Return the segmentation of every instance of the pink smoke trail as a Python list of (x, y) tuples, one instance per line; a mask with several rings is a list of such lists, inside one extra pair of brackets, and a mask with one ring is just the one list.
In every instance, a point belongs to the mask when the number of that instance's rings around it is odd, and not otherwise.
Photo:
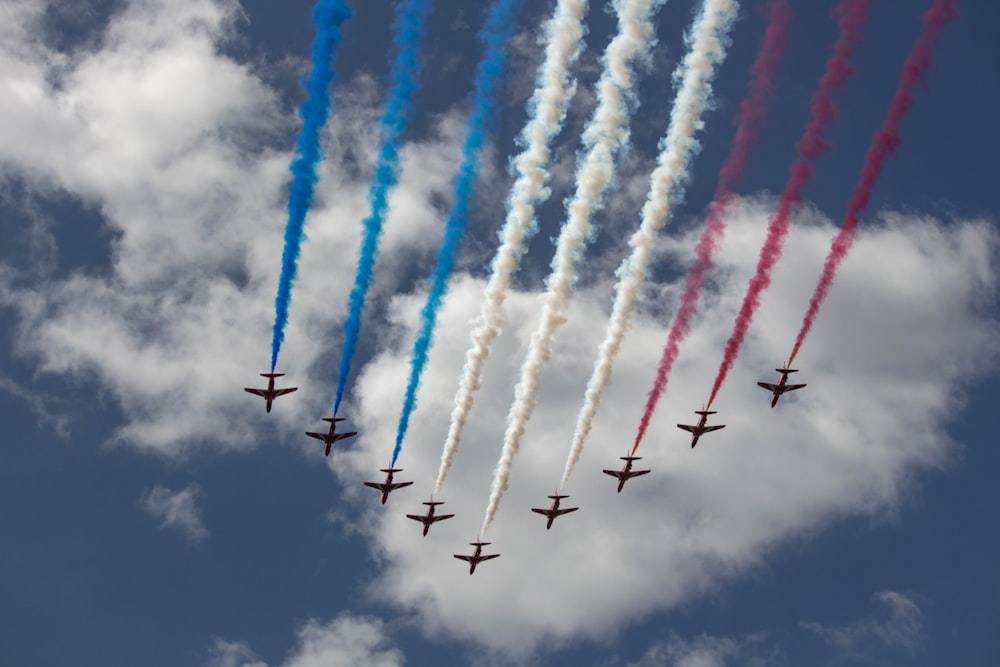
[(653, 387), (649, 393), (632, 452), (634, 454), (644, 436), (653, 413), (666, 387), (672, 365), (677, 358), (679, 346), (690, 330), (690, 320), (696, 310), (704, 277), (724, 234), (724, 213), (749, 157), (750, 150), (756, 142), (767, 115), (768, 103), (774, 92), (773, 79), (785, 48), (788, 28), (792, 15), (788, 0), (773, 0), (769, 6), (769, 20), (762, 43), (752, 67), (748, 93), (740, 107), (735, 138), (729, 154), (720, 171), (719, 180), (705, 229), (696, 247), (696, 262), (688, 273), (685, 290), (658, 367)]
[(789, 359), (789, 365), (794, 360), (808, 334), (834, 280), (837, 269), (850, 250), (855, 240), (860, 214), (869, 202), (871, 191), (880, 175), (884, 160), (894, 153), (900, 142), (899, 127), (903, 118), (913, 102), (913, 90), (924, 71), (930, 65), (933, 46), (940, 30), (948, 21), (956, 16), (955, 0), (936, 0), (933, 6), (924, 14), (922, 31), (904, 64), (899, 84), (881, 128), (877, 132), (865, 157), (861, 178), (852, 192), (847, 211), (839, 232), (833, 241), (820, 278), (812, 297)]
[(850, 63), (850, 55), (860, 39), (860, 33), (865, 23), (872, 0), (841, 0), (833, 13), (838, 19), (840, 32), (812, 102), (810, 118), (804, 134), (796, 147), (797, 157), (791, 168), (791, 175), (779, 199), (776, 214), (769, 220), (767, 236), (761, 251), (755, 275), (751, 280), (725, 349), (725, 353), (707, 404), (710, 408), (733, 364), (760, 302), (761, 293), (770, 285), (771, 273), (781, 254), (784, 240), (790, 228), (793, 209), (801, 201), (802, 191), (814, 175), (816, 159), (830, 147), (822, 138), (825, 130), (838, 113), (832, 96), (853, 73)]

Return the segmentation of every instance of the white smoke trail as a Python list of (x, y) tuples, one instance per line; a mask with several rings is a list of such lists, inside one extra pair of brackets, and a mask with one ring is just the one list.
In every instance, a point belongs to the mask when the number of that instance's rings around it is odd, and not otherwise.
[(682, 197), (689, 175), (689, 163), (698, 146), (695, 134), (703, 125), (701, 115), (710, 102), (712, 81), (717, 68), (726, 55), (727, 38), (739, 7), (736, 0), (706, 0), (686, 37), (689, 51), (673, 76), (679, 85), (667, 133), (662, 141), (657, 167), (651, 175), (650, 192), (641, 213), (641, 226), (629, 241), (632, 251), (616, 272), (618, 279), (613, 309), (592, 375), (589, 380), (560, 487), (565, 486), (575, 465), (579, 460), (588, 437), (605, 387), (610, 382), (613, 364), (631, 324), (631, 317), (653, 256), (657, 235), (667, 221), (673, 204)]
[(629, 142), (629, 100), (634, 86), (632, 64), (638, 61), (648, 61), (655, 39), (651, 14), (666, 0), (616, 0), (614, 6), (618, 20), (618, 33), (609, 44), (603, 57), (604, 70), (597, 85), (597, 107), (584, 132), (583, 139), (586, 153), (576, 172), (577, 190), (567, 207), (567, 219), (561, 230), (543, 302), (541, 322), (532, 337), (527, 357), (521, 368), (520, 378), (515, 390), (515, 400), (509, 412), (501, 457), (498, 464), (481, 533), (485, 534), (497, 511), (501, 497), (508, 487), (511, 464), (518, 451), (523, 433), (535, 407), (535, 397), (540, 373), (550, 358), (552, 344), (556, 331), (565, 321), (564, 313), (572, 294), (576, 266), (591, 228), (591, 216), (602, 204), (603, 192), (613, 176), (615, 155)]
[(551, 140), (560, 132), (569, 102), (575, 92), (575, 82), (569, 77), (569, 71), (580, 55), (584, 30), (583, 20), (588, 9), (588, 0), (559, 0), (552, 18), (546, 24), (547, 43), (543, 62), (538, 71), (535, 91), (529, 105), (533, 116), (521, 133), (521, 143), (526, 147), (513, 161), (518, 176), (509, 195), (507, 217), (501, 233), (502, 243), (493, 261), (493, 271), (487, 286), (479, 318), (472, 334), (473, 346), (467, 351), (465, 364), (456, 395), (449, 431), (443, 451), (434, 494), (440, 493), (458, 447), (461, 434), (473, 405), (473, 395), (481, 387), (481, 373), (494, 341), (500, 333), (503, 324), (502, 307), (509, 291), (512, 277), (524, 252), (524, 242), (534, 228), (534, 206), (548, 198), (549, 192), (547, 187)]

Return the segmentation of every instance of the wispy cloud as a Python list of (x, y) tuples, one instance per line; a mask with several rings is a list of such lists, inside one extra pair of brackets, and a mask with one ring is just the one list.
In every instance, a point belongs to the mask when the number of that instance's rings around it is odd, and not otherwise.
[(152, 516), (161, 520), (160, 529), (168, 528), (180, 531), (192, 543), (200, 543), (209, 537), (209, 532), (204, 523), (197, 501), (202, 494), (200, 487), (195, 484), (191, 484), (177, 492), (158, 485), (142, 493), (141, 503), (144, 510)]
[(924, 632), (923, 614), (918, 604), (911, 598), (901, 593), (890, 591), (880, 591), (873, 596), (875, 610), (865, 617), (840, 625), (826, 625), (812, 621), (801, 621), (800, 627), (814, 633), (836, 652), (837, 658), (854, 663), (860, 662), (877, 663), (888, 653), (895, 654), (902, 653), (912, 657), (923, 650)]

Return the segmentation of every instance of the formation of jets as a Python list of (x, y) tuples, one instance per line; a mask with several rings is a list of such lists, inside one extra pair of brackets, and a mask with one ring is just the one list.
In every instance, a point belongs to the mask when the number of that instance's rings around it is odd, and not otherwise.
[[(788, 384), (788, 376), (798, 370), (786, 367), (774, 369), (781, 375), (777, 383), (757, 382), (758, 386), (772, 393), (771, 408), (775, 407), (779, 399), (784, 393), (803, 388), (807, 384)], [(330, 456), (332, 445), (337, 441), (358, 435), (357, 431), (337, 433), (336, 425), (346, 419), (333, 416), (321, 420), (330, 424), (327, 432), (306, 432), (307, 436), (321, 440), (325, 445), (325, 455)], [(269, 413), (275, 398), (297, 391), (296, 387), (278, 389), (274, 387), (275, 378), (282, 377), (282, 373), (261, 373), (262, 377), (268, 378), (268, 385), (266, 389), (244, 388), (246, 392), (265, 398), (265, 410)], [(620, 457), (625, 463), (620, 470), (604, 469), (604, 473), (618, 479), (617, 492), (621, 492), (627, 480), (650, 473), (650, 469), (634, 470), (632, 465), (642, 457), (629, 455)], [(724, 428), (725, 425), (707, 425), (707, 418), (717, 412), (704, 409), (694, 412), (701, 417), (696, 425), (677, 424), (678, 428), (692, 433), (691, 448), (695, 447), (702, 435)], [(550, 508), (531, 508), (531, 511), (547, 517), (546, 530), (551, 529), (554, 520), (558, 517), (578, 510), (578, 507), (560, 508), (560, 502), (570, 496), (559, 494), (558, 489), (555, 494), (548, 496), (552, 501)], [(364, 482), (365, 486), (381, 491), (381, 503), (386, 504), (390, 492), (413, 484), (413, 482), (393, 482), (394, 474), (403, 471), (397, 468), (380, 469), (387, 476), (384, 482)], [(454, 517), (454, 514), (436, 514), (435, 508), (444, 502), (431, 500), (423, 503), (428, 508), (426, 514), (406, 514), (407, 518), (423, 523), (424, 537), (434, 523)], [(473, 574), (480, 562), (497, 558), (500, 554), (483, 554), (481, 549), (491, 543), (480, 541), (468, 543), (475, 548), (471, 555), (454, 554), (455, 558), (466, 561), (470, 564), (469, 573)]]
[(560, 509), (560, 500), (570, 497), (567, 495), (559, 495), (558, 492), (554, 495), (547, 496), (554, 501), (549, 509), (533, 508), (531, 511), (547, 517), (546, 529), (550, 529), (555, 518), (562, 515), (578, 510), (578, 507)]
[(435, 515), (435, 506), (443, 504), (443, 502), (427, 501), (422, 504), (429, 506), (426, 515), (419, 515), (407, 514), (406, 517), (423, 523), (423, 535), (427, 536), (430, 526), (435, 522), (451, 518), (455, 515), (453, 514)]
[(333, 418), (322, 418), (322, 420), (330, 424), (328, 433), (306, 432), (306, 435), (323, 441), (325, 444), (325, 455), (330, 456), (332, 446), (336, 441), (357, 435), (358, 432), (336, 433), (336, 423), (345, 420), (344, 418), (331, 417)]

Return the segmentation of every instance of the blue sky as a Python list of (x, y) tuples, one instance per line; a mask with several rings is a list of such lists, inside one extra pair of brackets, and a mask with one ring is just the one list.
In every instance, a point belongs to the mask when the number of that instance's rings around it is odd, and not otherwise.
[(456, 515), (424, 536), (402, 514), (418, 511), (433, 485), (457, 383), (513, 178), (507, 172), (541, 57), (539, 29), (554, 3), (525, 2), (509, 49), (510, 63), (470, 222), (400, 463), (414, 483), (384, 505), (363, 485), (390, 456), (410, 352), (458, 166), (486, 2), (434, 1), (422, 76), (353, 373), (342, 413), (360, 434), (327, 458), (302, 432), (318, 428), (332, 401), (347, 301), (379, 138), (377, 121), (389, 82), (391, 2), (354, 2), (337, 59), (332, 113), (279, 368), (300, 391), (277, 401), (270, 416), (244, 391), (267, 366), (291, 160), (312, 37), (308, 2), (197, 0), (50, 3), (4, 0), (0, 25), (0, 296), (0, 411), (7, 429), (0, 478), (0, 663), (302, 667), (315, 664), (761, 665), (995, 665), (1000, 659), (1000, 548), (990, 512), (999, 502), (993, 406), (998, 398), (996, 272), (1000, 194), (988, 179), (997, 149), (996, 6), (968, 1), (940, 37), (934, 61), (862, 222), (862, 234), (797, 362), (808, 388), (770, 408), (754, 381), (770, 377), (789, 349), (830, 239), (929, 2), (876, 2), (823, 157), (742, 354), (715, 404), (726, 427), (691, 451), (675, 425), (704, 402), (836, 30), (823, 3), (799, 2), (768, 123), (749, 167), (701, 311), (640, 454), (654, 471), (618, 493), (601, 472), (630, 444), (715, 182), (764, 24), (763, 2), (743, 1), (692, 168), (692, 183), (658, 243), (655, 267), (569, 492), (580, 509), (545, 532), (535, 508), (557, 483), (609, 307), (615, 272), (638, 218), (672, 103), (671, 77), (695, 2), (670, 0), (655, 15), (657, 45), (638, 85), (630, 148), (607, 195), (568, 316), (539, 389), (538, 405), (489, 538), (503, 555), (470, 576), (457, 560), (480, 526), (519, 366), (532, 331), (580, 144), (615, 16), (592, 2), (571, 110), (555, 145), (552, 188), (506, 308), (508, 325), (497, 342), (442, 498)]

